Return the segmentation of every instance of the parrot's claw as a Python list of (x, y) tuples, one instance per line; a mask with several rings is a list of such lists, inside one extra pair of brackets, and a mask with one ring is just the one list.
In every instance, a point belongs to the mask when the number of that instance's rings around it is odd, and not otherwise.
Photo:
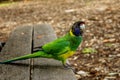
[(67, 64), (63, 64), (64, 68), (67, 69), (71, 69), (74, 73), (75, 71), (75, 70), (70, 64), (66, 63)]
[(62, 65), (65, 66), (63, 67), (70, 69), (71, 67), (71, 65), (67, 63)]
[(67, 59), (63, 65), (65, 68), (71, 68), (71, 65), (69, 61)]
[(63, 62), (63, 66), (66, 68), (70, 69), (71, 67), (71, 65), (68, 60), (64, 60)]

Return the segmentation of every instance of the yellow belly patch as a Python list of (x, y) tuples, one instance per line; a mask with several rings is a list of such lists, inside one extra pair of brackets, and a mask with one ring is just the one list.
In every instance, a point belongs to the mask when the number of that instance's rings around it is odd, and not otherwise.
[(70, 51), (66, 53), (61, 55), (60, 57), (64, 58), (65, 59), (71, 56), (75, 53), (74, 51)]

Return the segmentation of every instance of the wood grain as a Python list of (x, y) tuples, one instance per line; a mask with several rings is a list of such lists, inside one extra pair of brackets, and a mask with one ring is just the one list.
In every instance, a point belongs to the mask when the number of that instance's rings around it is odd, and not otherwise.
[[(0, 56), (0, 61), (2, 61), (16, 57), (31, 53), (32, 48), (31, 50), (31, 48), (32, 44), (31, 46), (32, 40), (32, 31), (33, 27), (31, 26), (25, 26), (21, 27), (18, 27), (11, 33), (9, 38), (6, 44), (2, 50), (0, 54), (1, 58)], [(13, 64), (0, 64), (0, 80), (29, 80), (30, 78), (30, 60), (25, 60), (21, 61), (17, 61)]]

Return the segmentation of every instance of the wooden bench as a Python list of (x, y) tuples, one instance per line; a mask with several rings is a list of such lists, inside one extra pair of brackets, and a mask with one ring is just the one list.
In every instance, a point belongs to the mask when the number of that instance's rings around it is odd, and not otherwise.
[[(17, 61), (11, 64), (0, 64), (0, 80), (76, 80), (75, 76), (72, 70), (70, 69), (66, 69), (62, 66), (61, 62), (60, 62), (56, 60), (43, 58), (34, 58), (36, 59), (32, 59)], [(42, 25), (25, 26), (21, 27), (17, 27), (11, 34), (6, 44), (3, 48), (0, 54), (0, 61), (4, 61), (3, 60), (9, 59), (20, 56), (27, 54), (29, 54), (33, 52), (34, 47), (37, 47), (42, 45), (46, 43), (54, 40), (55, 38), (56, 40), (56, 36), (54, 32), (54, 31), (50, 25), (46, 24), (40, 24)]]

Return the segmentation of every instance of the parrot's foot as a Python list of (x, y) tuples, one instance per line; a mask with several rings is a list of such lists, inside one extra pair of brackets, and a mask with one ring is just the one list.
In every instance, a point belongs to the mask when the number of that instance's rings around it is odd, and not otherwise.
[(68, 60), (64, 60), (62, 61), (64, 69), (71, 69), (74, 73), (75, 71), (74, 67), (73, 69), (72, 67)]
[(71, 65), (68, 60), (65, 61), (67, 62), (63, 64), (63, 65), (65, 69), (71, 69), (74, 73), (75, 71), (75, 70)]
[(63, 68), (67, 68), (70, 69), (71, 67), (71, 65), (67, 63), (62, 65), (65, 67)]
[(64, 68), (67, 69), (71, 69), (74, 73), (75, 71), (75, 70), (70, 64), (66, 63), (67, 64), (63, 64)]
[(71, 65), (68, 60), (65, 60), (63, 63), (63, 65), (64, 67), (69, 69), (70, 67), (71, 69)]

